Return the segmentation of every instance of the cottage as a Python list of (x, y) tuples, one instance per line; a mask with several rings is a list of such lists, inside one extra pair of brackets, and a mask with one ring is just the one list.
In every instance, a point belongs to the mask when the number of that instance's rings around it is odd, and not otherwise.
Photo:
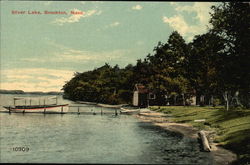
[(190, 91), (184, 94), (180, 95), (176, 94), (174, 95), (172, 94), (168, 95), (160, 90), (158, 89), (152, 89), (150, 90), (146, 88), (143, 84), (135, 84), (134, 90), (133, 93), (133, 101), (132, 99), (133, 106), (142, 107), (155, 106), (174, 105), (196, 105), (197, 103), (196, 96), (196, 92), (194, 91)]
[(144, 85), (140, 84), (135, 84), (135, 85), (133, 93), (133, 106), (143, 107), (147, 107), (148, 105), (148, 93), (149, 93), (147, 88)]
[(135, 84), (133, 95), (133, 106), (144, 107), (150, 106), (153, 105), (166, 105), (166, 99), (164, 94), (158, 90), (151, 90), (147, 89), (144, 85), (140, 84)]

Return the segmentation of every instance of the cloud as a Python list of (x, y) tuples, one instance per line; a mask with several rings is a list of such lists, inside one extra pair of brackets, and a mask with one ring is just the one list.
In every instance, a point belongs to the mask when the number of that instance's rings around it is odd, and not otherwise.
[(2, 70), (1, 73), (1, 85), (1, 89), (11, 90), (13, 89), (17, 89), (27, 91), (42, 91), (46, 92), (51, 91), (60, 91), (62, 87), (65, 83), (65, 81), (69, 81), (73, 76), (74, 71), (66, 70), (49, 69), (43, 68), (22, 68), (24, 69), (17, 68), (19, 69), (14, 69)]
[(137, 41), (136, 44), (137, 45), (142, 46), (140, 45), (144, 45), (144, 42), (142, 41)]
[(121, 59), (122, 57), (123, 56), (129, 52), (125, 50), (121, 50), (103, 51), (90, 51), (82, 50), (68, 49), (61, 52), (55, 53), (55, 60), (71, 62), (81, 63), (86, 62), (84, 63), (95, 62), (104, 62), (108, 61)]
[[(176, 3), (172, 3), (175, 7), (175, 11), (177, 11), (177, 14), (173, 16), (169, 17), (163, 16), (162, 21), (167, 24), (175, 30), (176, 30), (189, 41), (191, 41), (194, 36), (198, 34), (205, 33), (207, 30), (208, 25), (210, 16), (209, 13), (211, 11), (210, 7), (214, 4), (210, 2), (196, 2), (192, 5), (185, 5), (183, 6)], [(190, 24), (184, 19), (183, 15), (187, 14), (191, 14), (189, 13), (193, 13), (196, 15), (193, 19), (197, 22), (194, 24)]]
[(96, 11), (96, 15), (98, 15), (102, 14), (102, 11), (100, 9), (97, 13)]
[(120, 25), (120, 23), (118, 22), (114, 22), (109, 25), (110, 27), (114, 27)]
[(163, 22), (167, 23), (171, 27), (176, 30), (183, 36), (193, 35), (197, 33), (198, 34), (202, 32), (203, 30), (204, 29), (199, 27), (201, 26), (196, 26), (188, 25), (184, 19), (181, 15), (176, 15), (172, 17), (167, 18), (169, 17), (163, 17)]
[[(1, 89), (8, 89), (6, 90), (17, 89), (27, 91), (42, 91), (46, 92), (51, 91), (58, 91), (62, 88), (66, 81), (69, 81), (73, 76), (74, 71), (70, 70), (66, 70), (39, 68), (25, 68), (21, 69), (20, 68), (16, 69), (9, 69), (1, 70), (1, 76), (0, 81), (1, 79), (0, 85)], [(54, 62), (56, 64), (67, 62), (72, 63), (70, 64), (75, 65), (81, 64), (82, 65), (87, 64), (91, 64), (98, 63), (96, 64), (101, 65), (106, 62), (110, 63), (120, 61), (130, 63), (135, 60), (127, 57), (128, 54), (132, 53), (128, 50), (123, 50), (99, 51), (95, 51), (79, 50), (65, 47), (64, 45), (55, 44), (55, 50), (57, 51), (50, 55), (50, 57), (47, 62)], [(40, 63), (39, 58), (31, 58), (30, 62), (36, 63)]]
[(140, 5), (136, 5), (131, 8), (134, 10), (141, 10), (143, 7)]
[(170, 5), (177, 5), (177, 2), (170, 2)]
[(209, 12), (211, 12), (212, 11), (210, 7), (214, 4), (210, 2), (196, 2), (191, 6), (178, 6), (174, 9), (178, 12), (186, 12), (190, 13), (194, 12), (196, 15), (196, 17), (195, 18), (199, 20), (201, 24), (207, 24), (210, 18), (210, 16)]
[(45, 4), (43, 5), (48, 6), (54, 2), (50, 1), (47, 1), (43, 3)]
[(70, 17), (64, 18), (66, 17), (59, 18), (52, 22), (53, 23), (58, 25), (62, 25), (66, 23), (73, 23), (81, 21), (79, 20), (83, 18), (89, 17), (95, 14), (100, 15), (101, 13), (101, 11), (93, 10), (89, 10), (85, 12), (78, 9), (74, 9), (71, 11), (78, 12), (83, 12), (83, 14), (79, 14), (71, 15)]
[(179, 16), (176, 15), (172, 17), (168, 17), (170, 18), (164, 16), (163, 18), (163, 22), (167, 23), (174, 29), (178, 30), (178, 33), (179, 31), (181, 35), (185, 35), (187, 33), (188, 29), (189, 28), (187, 24), (183, 18), (183, 17), (179, 15)]
[(92, 1), (93, 4), (103, 4), (105, 2), (101, 1)]
[(114, 22), (101, 28), (98, 28), (97, 31), (105, 30), (106, 29), (116, 27), (120, 25), (120, 22), (116, 21), (117, 22)]
[[(54, 53), (53, 51), (49, 57), (43, 60), (42, 61), (40, 57), (26, 58), (21, 59), (22, 61), (38, 63), (47, 62), (52, 62), (61, 63), (68, 62), (77, 64), (78, 63), (96, 63), (98, 62), (103, 63), (107, 61), (119, 60), (123, 60), (127, 61), (126, 56), (126, 55), (130, 54), (130, 50), (118, 49), (107, 51), (98, 51), (82, 50), (70, 48), (60, 44), (58, 44), (52, 41), (47, 42), (50, 46), (54, 47)], [(111, 25), (115, 26), (118, 26), (116, 22)]]
[(20, 60), (27, 62), (37, 62), (41, 63), (46, 62), (46, 59), (36, 58), (23, 58)]

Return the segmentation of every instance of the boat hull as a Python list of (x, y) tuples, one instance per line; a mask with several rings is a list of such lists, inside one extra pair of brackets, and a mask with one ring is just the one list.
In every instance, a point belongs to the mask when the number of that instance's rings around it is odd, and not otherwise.
[(130, 115), (135, 114), (139, 114), (140, 113), (140, 109), (128, 110), (130, 109), (120, 108), (121, 109), (120, 112), (122, 114), (126, 114)]

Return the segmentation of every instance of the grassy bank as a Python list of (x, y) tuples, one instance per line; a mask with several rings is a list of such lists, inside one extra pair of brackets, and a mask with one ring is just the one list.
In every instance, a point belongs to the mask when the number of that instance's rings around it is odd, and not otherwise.
[[(186, 106), (166, 106), (160, 107), (156, 106), (154, 107), (150, 107), (150, 109), (159, 112), (163, 112), (170, 115), (170, 121), (180, 123), (188, 123), (199, 129), (201, 129), (216, 132), (212, 140), (217, 143), (221, 146), (232, 151), (238, 155), (238, 161), (234, 164), (250, 164), (250, 109), (246, 109), (242, 110), (237, 109), (228, 111), (225, 110), (224, 107), (208, 107)], [(193, 120), (198, 120), (200, 119), (205, 119), (205, 122), (196, 122)]]

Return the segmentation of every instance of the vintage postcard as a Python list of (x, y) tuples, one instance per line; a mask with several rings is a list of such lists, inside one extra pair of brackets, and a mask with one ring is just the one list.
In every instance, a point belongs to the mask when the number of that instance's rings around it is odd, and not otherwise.
[(129, 164), (188, 164), (197, 165), (250, 164), (250, 63), (249, 51), (250, 31), (250, 2), (203, 2), (139, 1), (15, 1), (1, 0), (0, 85), (0, 163), (34, 163)]

